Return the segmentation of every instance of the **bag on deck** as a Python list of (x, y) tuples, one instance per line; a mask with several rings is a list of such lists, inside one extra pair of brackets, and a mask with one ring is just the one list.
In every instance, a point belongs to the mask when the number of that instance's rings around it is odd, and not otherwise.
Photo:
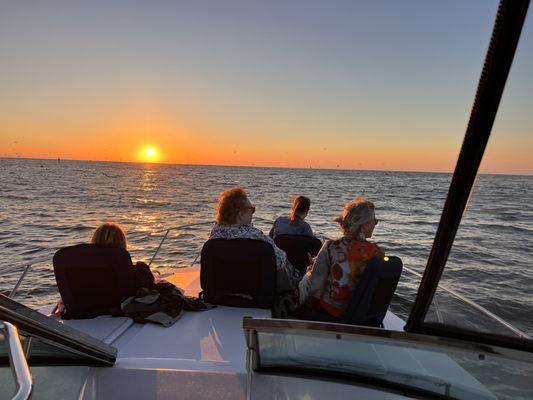
[(185, 296), (181, 289), (178, 288), (170, 282), (162, 281), (156, 283), (152, 273), (149, 268), (145, 263), (138, 262), (135, 266), (135, 275), (140, 287), (137, 291), (135, 295), (125, 300), (121, 305), (121, 309), (125, 316), (132, 318), (135, 322), (144, 323), (151, 322), (160, 324), (166, 327), (173, 325), (182, 315), (184, 311), (204, 311), (214, 307), (210, 304), (206, 303), (200, 299), (193, 297)]

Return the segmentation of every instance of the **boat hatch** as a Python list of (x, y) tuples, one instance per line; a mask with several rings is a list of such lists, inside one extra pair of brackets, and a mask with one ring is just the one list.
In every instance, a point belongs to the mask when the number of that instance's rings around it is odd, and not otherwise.
[[(115, 348), (107, 344), (44, 315), (10, 299), (0, 293), (0, 320), (15, 325), (18, 329), (21, 342), (27, 359), (32, 366), (41, 364), (48, 365), (52, 364), (61, 365), (90, 365), (109, 366), (113, 365), (116, 359), (117, 352)], [(3, 340), (0, 344), (0, 362), (7, 361), (8, 347)]]

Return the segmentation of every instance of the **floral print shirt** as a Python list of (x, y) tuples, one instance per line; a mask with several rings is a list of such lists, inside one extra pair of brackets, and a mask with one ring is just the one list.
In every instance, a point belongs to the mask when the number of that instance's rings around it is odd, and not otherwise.
[(234, 225), (221, 225), (215, 222), (210, 234), (210, 238), (217, 238), (232, 239), (243, 238), (259, 240), (269, 243), (273, 247), (276, 259), (277, 273), (277, 291), (287, 291), (292, 290), (296, 287), (300, 276), (287, 258), (286, 253), (277, 247), (274, 242), (270, 237), (265, 235), (262, 231), (254, 227), (250, 224), (242, 225), (232, 224)]
[(345, 317), (347, 307), (350, 300), (351, 293), (358, 283), (361, 275), (370, 259), (384, 255), (383, 251), (376, 245), (364, 239), (351, 240), (344, 237), (334, 241), (326, 241), (320, 251), (312, 267), (306, 274), (308, 288), (306, 296), (319, 299), (324, 310), (335, 317), (341, 319)]

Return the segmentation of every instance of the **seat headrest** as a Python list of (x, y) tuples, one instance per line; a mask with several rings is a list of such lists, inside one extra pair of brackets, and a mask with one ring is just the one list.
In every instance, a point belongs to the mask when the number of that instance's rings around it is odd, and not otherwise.
[(60, 249), (53, 257), (54, 271), (58, 288), (67, 311), (67, 317), (74, 318), (88, 318), (111, 313), (119, 308), (122, 301), (133, 295), (137, 289), (137, 285), (130, 255), (125, 249), (91, 244), (81, 244)]
[(215, 304), (240, 307), (271, 308), (273, 304), (276, 285), (276, 260), (272, 244), (258, 240), (241, 238), (243, 239), (210, 239), (203, 246), (201, 256), (201, 282), (204, 298), (209, 302)]
[(313, 236), (304, 235), (282, 234), (276, 236), (274, 240), (277, 246), (286, 252), (288, 258), (292, 265), (299, 270), (304, 271), (310, 263), (308, 256), (308, 252), (313, 256), (317, 255), (322, 246), (322, 242), (317, 238)]

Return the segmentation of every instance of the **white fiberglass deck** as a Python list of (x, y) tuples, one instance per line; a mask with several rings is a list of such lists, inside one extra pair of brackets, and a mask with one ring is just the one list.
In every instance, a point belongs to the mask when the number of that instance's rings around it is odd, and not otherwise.
[[(118, 398), (143, 399), (187, 398), (194, 399), (246, 399), (247, 382), (246, 377), (246, 345), (242, 321), (244, 317), (271, 318), (270, 310), (224, 307), (220, 306), (210, 310), (201, 312), (187, 312), (172, 326), (167, 328), (153, 324), (138, 324), (127, 318), (115, 318), (104, 316), (88, 320), (69, 320), (64, 323), (100, 339), (116, 347), (118, 351), (116, 365), (108, 368), (91, 368), (71, 367), (68, 371), (72, 378), (69, 384), (75, 399), (114, 399)], [(253, 374), (252, 399), (291, 398), (321, 399), (327, 396), (335, 398), (386, 399), (406, 399), (403, 395), (393, 391), (375, 389), (346, 382), (297, 376)], [(189, 295), (197, 295), (200, 288), (198, 268), (187, 268), (168, 278)], [(451, 370), (470, 383), (473, 378), (445, 356), (436, 363)], [(385, 328), (392, 330), (402, 330), (404, 322), (389, 311), (384, 322)], [(38, 369), (32, 370), (37, 380), (53, 379), (56, 368)], [(432, 359), (426, 364), (421, 356), (418, 371), (413, 371), (414, 375), (430, 373), (436, 361)], [(480, 384), (480, 399), (487, 399)], [(403, 356), (391, 362), (401, 364)], [(375, 358), (384, 361), (383, 357), (376, 353)], [(62, 369), (61, 374), (67, 373)]]
[[(246, 399), (246, 346), (242, 323), (243, 316), (270, 317), (270, 311), (264, 310), (223, 307), (218, 307), (204, 312), (186, 312), (180, 320), (168, 328), (153, 324), (136, 324), (128, 318), (99, 317), (91, 320), (70, 320), (65, 323), (110, 343), (118, 349), (116, 365), (110, 368), (91, 368), (79, 378), (79, 399), (168, 399), (173, 398), (196, 399)], [(252, 389), (252, 399), (269, 399), (273, 398), (290, 399), (322, 399), (326, 397), (364, 399), (407, 399), (394, 391), (375, 389), (346, 382), (300, 376), (254, 374)], [(477, 386), (480, 394), (471, 399), (493, 399), (490, 394), (465, 371), (445, 355), (429, 357), (422, 353), (398, 349), (395, 359), (387, 359), (377, 347), (374, 353), (368, 355), (368, 363), (378, 363), (384, 371), (408, 358), (416, 358), (417, 369), (412, 371), (413, 377), (431, 375), (434, 368), (447, 369), (454, 382), (466, 382), (468, 387)], [(52, 368), (40, 373), (46, 375), (53, 373)], [(397, 323), (397, 316), (389, 315), (393, 323)]]
[[(121, 368), (148, 368), (181, 369), (209, 371), (231, 371), (241, 373), (246, 372), (246, 345), (242, 325), (243, 316), (259, 318), (270, 318), (272, 313), (268, 310), (226, 307), (219, 306), (210, 310), (201, 312), (187, 312), (172, 326), (167, 328), (154, 324), (137, 324), (128, 318), (99, 317), (91, 320), (71, 320), (63, 322), (69, 325), (111, 344), (118, 349), (117, 366)], [(168, 279), (185, 290), (186, 294), (197, 296), (200, 290), (198, 268), (186, 268)], [(389, 311), (384, 322), (386, 329), (402, 330), (404, 322)]]

